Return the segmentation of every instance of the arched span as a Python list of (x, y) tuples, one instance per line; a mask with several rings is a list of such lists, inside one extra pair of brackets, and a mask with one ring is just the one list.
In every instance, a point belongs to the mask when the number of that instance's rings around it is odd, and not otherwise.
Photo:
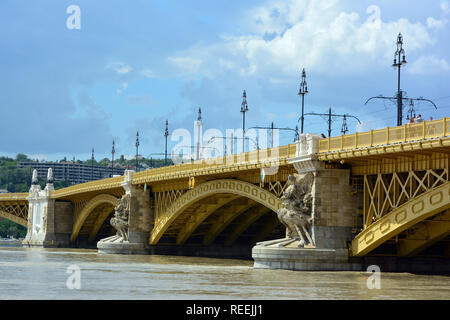
[(352, 256), (361, 256), (365, 255), (383, 243), (414, 225), (440, 212), (450, 208), (450, 182), (446, 182), (438, 187), (434, 188), (407, 202), (375, 222), (356, 236), (352, 243)]
[(0, 210), (0, 217), (14, 222), (25, 227), (27, 227), (27, 220), (24, 219), (10, 213), (6, 212)]
[(102, 194), (96, 196), (89, 201), (84, 207), (78, 215), (74, 224), (72, 233), (70, 241), (73, 242), (77, 238), (81, 228), (83, 225), (86, 219), (91, 213), (94, 209), (100, 205), (105, 203), (109, 204), (114, 207), (116, 207), (118, 203), (118, 199), (112, 195), (106, 194)]
[(194, 203), (202, 199), (212, 195), (221, 193), (237, 195), (251, 199), (263, 205), (272, 211), (276, 212), (280, 209), (282, 204), (280, 199), (268, 191), (245, 181), (224, 179), (225, 180), (216, 180), (204, 183), (185, 193), (181, 196), (168, 208), (163, 217), (156, 222), (150, 238), (150, 245), (156, 245), (173, 221), (182, 214), (184, 210)]

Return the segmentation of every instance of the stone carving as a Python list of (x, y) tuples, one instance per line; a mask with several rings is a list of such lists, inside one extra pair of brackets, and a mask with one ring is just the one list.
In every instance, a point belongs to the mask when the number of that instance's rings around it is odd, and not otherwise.
[(298, 178), (292, 175), (288, 176), (288, 185), (281, 198), (283, 202), (283, 206), (277, 213), (278, 218), (283, 225), (286, 226), (286, 236), (289, 238), (299, 238), (299, 247), (303, 247), (306, 245), (314, 246), (315, 245), (310, 233), (313, 219), (312, 214), (312, 188), (314, 180), (314, 174), (310, 172), (299, 176)]
[(117, 235), (121, 237), (123, 241), (128, 241), (128, 224), (130, 209), (130, 195), (124, 195), (120, 200), (119, 198), (118, 204), (115, 208), (115, 213), (113, 218), (111, 218), (110, 223), (117, 231)]
[(37, 185), (39, 184), (38, 179), (38, 173), (36, 169), (34, 169), (32, 175), (32, 185)]
[(52, 184), (54, 183), (53, 172), (52, 168), (50, 168), (48, 169), (47, 180), (47, 184)]
[(38, 177), (38, 173), (36, 169), (34, 169), (32, 175), (32, 183), (31, 187), (29, 191), (31, 197), (38, 197), (40, 192), (41, 192), (41, 188), (39, 184)]

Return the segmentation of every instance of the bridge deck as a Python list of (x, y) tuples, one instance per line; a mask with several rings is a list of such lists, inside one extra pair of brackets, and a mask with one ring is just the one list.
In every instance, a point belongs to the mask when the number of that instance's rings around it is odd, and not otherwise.
[(419, 124), (407, 124), (392, 128), (388, 127), (383, 129), (375, 130), (336, 137), (331, 137), (319, 140), (319, 159), (324, 161), (355, 157), (378, 155), (408, 151), (417, 151), (423, 149), (450, 147), (450, 118), (443, 118), (443, 119), (431, 121), (424, 121)]

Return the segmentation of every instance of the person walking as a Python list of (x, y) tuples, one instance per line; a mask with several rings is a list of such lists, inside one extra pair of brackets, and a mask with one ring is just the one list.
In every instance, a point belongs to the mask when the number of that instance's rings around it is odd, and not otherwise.
[(415, 123), (420, 123), (424, 121), (424, 120), (421, 115), (420, 113), (415, 120)]

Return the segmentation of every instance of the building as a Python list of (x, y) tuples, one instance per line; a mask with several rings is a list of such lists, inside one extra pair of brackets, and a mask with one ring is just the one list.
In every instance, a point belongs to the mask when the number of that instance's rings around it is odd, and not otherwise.
[[(38, 173), (38, 177), (45, 179), (47, 178), (48, 169), (52, 167), (53, 173), (54, 181), (67, 181), (71, 184), (77, 184), (111, 177), (112, 172), (112, 168), (110, 167), (82, 164), (71, 162), (19, 162), (18, 165), (19, 168), (30, 168), (30, 171), (36, 169)], [(113, 175), (123, 175), (125, 170), (124, 168), (114, 167)]]

